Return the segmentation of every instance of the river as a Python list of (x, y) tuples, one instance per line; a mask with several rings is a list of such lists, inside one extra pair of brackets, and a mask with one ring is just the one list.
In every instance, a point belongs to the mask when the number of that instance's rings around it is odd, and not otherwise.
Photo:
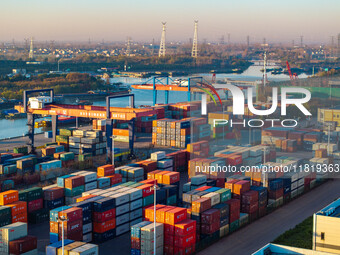
[[(27, 132), (27, 119), (18, 119), (14, 120), (0, 119), (0, 139), (2, 139), (14, 137), (21, 136)], [(216, 79), (229, 78), (237, 80), (248, 80), (253, 81), (262, 79), (262, 71), (261, 73), (262, 66), (251, 66), (241, 74), (216, 74)], [(143, 105), (150, 105), (152, 102), (152, 91), (142, 90), (137, 90), (133, 89), (131, 92), (135, 94), (135, 102), (136, 106)], [(111, 78), (111, 82), (121, 82), (128, 85), (136, 83), (141, 83), (146, 81), (149, 79), (144, 79), (125, 77), (118, 77), (116, 78)], [(169, 103), (173, 103), (187, 101), (187, 94), (182, 92), (174, 92), (169, 92)], [(284, 74), (274, 75), (268, 72), (267, 77), (269, 81), (288, 80), (289, 76)], [(120, 98), (112, 101), (112, 106), (124, 107), (128, 105), (128, 98)], [(158, 91), (158, 95), (157, 100), (158, 103), (164, 103), (165, 99), (163, 91)], [(203, 76), (207, 80), (211, 80), (213, 74), (207, 73), (197, 74), (199, 76)], [(99, 101), (94, 101), (94, 105), (105, 106), (105, 100), (97, 100)], [(300, 74), (299, 78), (304, 78), (308, 77), (304, 74)], [(36, 129), (35, 132), (41, 132), (41, 129)]]

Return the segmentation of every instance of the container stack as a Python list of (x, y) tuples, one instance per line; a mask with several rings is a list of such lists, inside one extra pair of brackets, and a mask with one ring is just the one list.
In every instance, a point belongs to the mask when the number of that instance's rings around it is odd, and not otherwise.
[(10, 190), (5, 192), (0, 193), (0, 205), (2, 206), (6, 206), (6, 209), (2, 207), (3, 216), (5, 220), (3, 224), (7, 223), (7, 224), (19, 222), (26, 222), (27, 224), (27, 203), (22, 201), (19, 201), (19, 195), (18, 191), (14, 190)]
[(181, 150), (172, 153), (166, 154), (167, 158), (169, 158), (173, 160), (173, 170), (179, 172), (186, 172), (187, 170), (188, 165), (187, 162), (187, 153), (185, 150)]
[(251, 186), (251, 190), (254, 191), (255, 191), (259, 194), (257, 195), (258, 199), (258, 217), (263, 217), (265, 214), (266, 216), (267, 209), (268, 197), (268, 193), (266, 188), (265, 187), (255, 186)]
[[(226, 113), (221, 112), (217, 112), (213, 113), (209, 112), (208, 115), (208, 124), (210, 124), (212, 133), (211, 134), (211, 138), (218, 139), (229, 138), (228, 135), (229, 132), (230, 134), (229, 126), (225, 121), (225, 120), (229, 120), (231, 117), (231, 113), (226, 112)], [(224, 120), (219, 122), (218, 121), (215, 120)]]
[(239, 199), (231, 199), (226, 202), (229, 206), (229, 233), (231, 233), (235, 231), (239, 228), (239, 222), (240, 214), (241, 204)]
[(29, 223), (38, 223), (43, 222), (48, 220), (48, 210), (44, 208), (44, 194), (42, 188), (38, 187), (34, 187), (34, 188), (27, 189), (19, 192), (19, 200), (24, 201), (28, 204), (27, 205), (28, 219)]
[(131, 226), (131, 255), (140, 255), (141, 253), (141, 228), (150, 224), (150, 222), (148, 221), (144, 221), (137, 224)]
[(94, 130), (92, 131), (74, 130), (73, 135), (68, 137), (69, 149), (70, 152), (72, 152), (77, 155), (82, 154), (89, 153), (93, 155), (93, 156), (97, 155), (101, 155), (105, 153), (106, 153), (106, 136), (104, 136), (102, 131)]
[(106, 130), (106, 120), (104, 119), (105, 120), (100, 120), (94, 119), (92, 123), (93, 123), (92, 128), (93, 130), (97, 130), (104, 131)]
[(64, 205), (65, 203), (64, 193), (64, 189), (60, 187), (53, 187), (55, 186), (51, 187), (43, 188), (44, 196), (44, 208), (51, 210), (59, 207)]
[(141, 228), (141, 254), (149, 255), (154, 254), (154, 237), (154, 233), (156, 233), (156, 252), (155, 254), (163, 254), (164, 238), (165, 240), (164, 233), (164, 224), (160, 223), (156, 223), (156, 228), (155, 228), (153, 223), (151, 223)]
[(249, 190), (241, 195), (241, 212), (249, 215), (249, 219), (251, 222), (256, 220), (258, 218), (259, 202), (259, 194), (258, 192), (253, 190)]
[(3, 254), (34, 254), (34, 255), (38, 254), (37, 247), (37, 237), (27, 235), (27, 223), (17, 222), (0, 228), (1, 239), (0, 246), (0, 253)]
[(268, 190), (268, 199), (269, 197), (268, 203), (270, 207), (272, 207), (276, 208), (282, 205), (283, 205), (283, 197), (284, 193), (283, 184), (283, 179), (279, 178), (278, 179), (274, 179), (269, 181)]
[(196, 142), (188, 144), (187, 147), (188, 156), (190, 159), (199, 158), (204, 158), (208, 156), (209, 154), (209, 145), (208, 141), (199, 141), (201, 142)]
[(93, 208), (93, 242), (101, 243), (113, 238), (115, 236), (116, 220), (116, 210), (114, 202), (114, 198), (105, 197), (98, 200), (94, 201)]

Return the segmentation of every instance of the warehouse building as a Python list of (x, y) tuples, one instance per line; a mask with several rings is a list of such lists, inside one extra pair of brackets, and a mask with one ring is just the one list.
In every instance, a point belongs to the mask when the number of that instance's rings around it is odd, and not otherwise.
[(338, 107), (330, 108), (319, 108), (317, 117), (318, 121), (319, 122), (323, 124), (327, 122), (327, 123), (334, 122), (335, 125), (336, 123), (336, 126), (340, 126), (340, 106), (336, 106)]
[(320, 211), (315, 214), (314, 213), (313, 245), (313, 250), (333, 253), (340, 254), (340, 237), (339, 233), (340, 225), (340, 199), (338, 199)]

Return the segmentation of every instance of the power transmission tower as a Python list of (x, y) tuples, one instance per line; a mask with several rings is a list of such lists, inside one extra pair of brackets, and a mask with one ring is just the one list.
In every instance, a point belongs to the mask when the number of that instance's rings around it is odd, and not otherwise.
[(166, 50), (165, 46), (166, 34), (166, 22), (162, 22), (162, 32), (160, 46), (159, 53), (159, 57), (164, 57), (165, 55)]
[(248, 34), (247, 39), (247, 48), (249, 48), (250, 44), (250, 38)]
[(33, 41), (33, 37), (31, 37), (30, 49), (29, 54), (29, 59), (33, 59), (34, 57), (34, 50)]
[(304, 37), (302, 36), (300, 36), (300, 47), (303, 48), (304, 47), (303, 40)]
[(198, 21), (196, 20), (194, 24), (194, 36), (193, 41), (192, 54), (191, 54), (193, 58), (197, 58), (198, 56)]

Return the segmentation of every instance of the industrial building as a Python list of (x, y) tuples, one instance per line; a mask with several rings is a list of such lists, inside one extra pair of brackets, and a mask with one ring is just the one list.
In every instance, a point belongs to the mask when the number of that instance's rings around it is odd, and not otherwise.
[(339, 233), (340, 225), (340, 199), (338, 199), (320, 211), (314, 214), (313, 239), (313, 250), (333, 253), (340, 254), (340, 237)]
[(331, 122), (336, 122), (337, 126), (340, 126), (340, 106), (336, 106), (338, 107), (330, 108), (319, 108), (318, 111), (317, 119), (320, 123)]

